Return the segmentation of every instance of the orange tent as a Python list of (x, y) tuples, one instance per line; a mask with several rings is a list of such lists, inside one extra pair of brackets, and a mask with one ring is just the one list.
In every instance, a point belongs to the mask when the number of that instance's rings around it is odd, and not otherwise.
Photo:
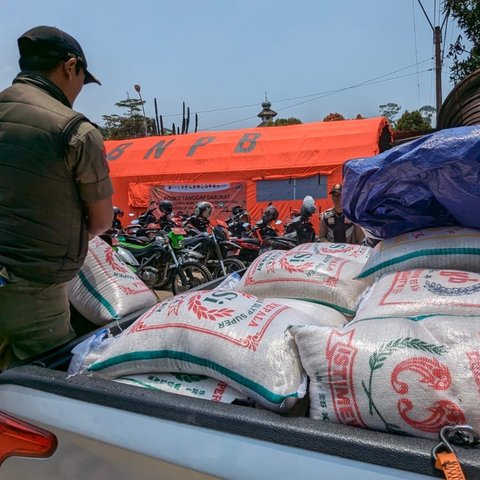
[(150, 199), (167, 198), (173, 201), (175, 212), (191, 213), (195, 204), (201, 200), (211, 201), (214, 206), (214, 217), (226, 218), (234, 205), (246, 206), (254, 220), (260, 218), (262, 209), (271, 201), (280, 211), (280, 217), (285, 221), (293, 209), (299, 209), (304, 195), (314, 196), (319, 212), (331, 206), (328, 193), (333, 183), (342, 183), (342, 164), (349, 159), (376, 155), (391, 145), (391, 132), (385, 117), (367, 119), (311, 123), (279, 127), (268, 127), (168, 136), (159, 136), (117, 141), (106, 141), (107, 158), (115, 190), (113, 202), (125, 212), (139, 213), (145, 210)]

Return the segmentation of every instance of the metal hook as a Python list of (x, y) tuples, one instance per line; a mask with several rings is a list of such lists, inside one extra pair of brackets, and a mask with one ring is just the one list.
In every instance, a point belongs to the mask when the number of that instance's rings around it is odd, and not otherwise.
[(442, 449), (451, 453), (455, 453), (451, 443), (458, 445), (463, 445), (474, 446), (480, 442), (480, 438), (477, 432), (469, 425), (452, 425), (454, 426), (447, 425), (442, 428), (439, 434), (440, 441), (432, 450), (432, 455), (434, 459), (436, 459), (438, 451)]

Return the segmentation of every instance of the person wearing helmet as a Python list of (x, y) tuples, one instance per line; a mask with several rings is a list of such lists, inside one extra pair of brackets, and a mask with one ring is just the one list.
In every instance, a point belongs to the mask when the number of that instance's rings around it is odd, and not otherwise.
[(315, 202), (312, 196), (307, 195), (303, 200), (300, 212), (300, 216), (305, 219), (309, 219), (316, 211), (316, 207)]
[(211, 214), (213, 210), (213, 206), (210, 202), (202, 201), (197, 203), (195, 207), (194, 214), (190, 219), (189, 223), (190, 223), (198, 230), (202, 232), (206, 232), (210, 223), (209, 219)]
[(265, 224), (268, 224), (272, 222), (277, 220), (279, 216), (279, 214), (278, 209), (273, 205), (271, 204), (267, 206), (262, 215)]
[(342, 184), (335, 184), (332, 188), (330, 192), (333, 208), (326, 210), (320, 215), (319, 237), (318, 242), (338, 243), (361, 244), (364, 238), (363, 230), (358, 225), (354, 224), (344, 216), (342, 205)]
[(173, 210), (173, 205), (171, 201), (167, 200), (163, 200), (159, 202), (158, 207), (158, 208), (164, 215), (168, 215), (172, 214)]
[(119, 218), (123, 217), (124, 213), (119, 207), (115, 206), (113, 208), (113, 216), (112, 229), (120, 230), (122, 227), (121, 221)]
[(316, 233), (311, 220), (312, 215), (315, 213), (316, 209), (314, 198), (310, 196), (306, 196), (303, 201), (300, 211), (291, 220), (285, 227), (285, 232), (286, 234), (295, 232), (297, 243), (300, 244), (314, 242), (316, 238)]
[(235, 217), (240, 216), (238, 215), (246, 210), (242, 207), (237, 205), (232, 208), (232, 216)]
[(171, 201), (167, 200), (163, 200), (158, 203), (158, 211), (160, 212), (160, 216), (158, 222), (163, 231), (170, 231), (174, 227), (180, 225), (179, 220), (175, 221), (172, 217), (173, 211), (173, 205)]
[(149, 205), (147, 211), (143, 212), (138, 218), (140, 225), (145, 226), (152, 223), (156, 223), (158, 218), (160, 217), (160, 213), (159, 211), (157, 201), (153, 200), (148, 203), (150, 204)]
[(232, 216), (227, 220), (227, 224), (232, 236), (237, 238), (246, 237), (250, 235), (251, 228), (250, 221), (250, 217), (248, 211), (244, 208), (240, 206), (234, 206), (232, 209)]
[(278, 209), (274, 205), (270, 203), (264, 210), (262, 214), (262, 218), (256, 223), (255, 230), (260, 232), (260, 236), (263, 238), (270, 237), (274, 237), (278, 236), (278, 232), (275, 227), (271, 226), (271, 223), (278, 220), (279, 214)]

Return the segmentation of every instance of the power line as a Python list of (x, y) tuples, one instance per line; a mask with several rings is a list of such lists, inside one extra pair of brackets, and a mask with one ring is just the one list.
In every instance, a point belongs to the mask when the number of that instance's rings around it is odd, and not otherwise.
[[(415, 71), (414, 73), (406, 74), (395, 77), (390, 78), (381, 80), (380, 79), (388, 74), (368, 80), (364, 82), (339, 89), (326, 92), (316, 97), (281, 108), (276, 110), (282, 111), (299, 105), (307, 103), (339, 93), (345, 91), (353, 89), (394, 80), (407, 77), (409, 76), (416, 75)], [(214, 129), (238, 123), (244, 121), (254, 119), (257, 117), (255, 116), (251, 116), (233, 121), (220, 124), (203, 129), (201, 129), (202, 131)], [(431, 69), (427, 69), (418, 73), (423, 73), (433, 70)], [(397, 71), (404, 70), (401, 69)]]
[[(194, 114), (200, 114), (246, 108), (258, 106), (258, 102), (250, 104), (246, 104), (237, 106), (222, 107), (211, 109), (192, 112)], [(395, 74), (413, 67), (416, 67), (432, 60), (432, 57), (410, 65), (401, 68), (366, 81), (367, 82), (386, 77)], [(274, 99), (270, 101), (276, 104), (289, 101), (320, 96), (331, 92), (333, 91), (327, 91), (325, 92), (319, 92), (301, 96), (292, 97), (281, 99)], [(174, 114), (168, 114), (162, 115), (163, 118), (170, 117), (182, 116), (182, 113), (176, 113)], [(357, 85), (361, 85), (366, 82), (364, 82)], [(338, 90), (333, 90), (334, 93)]]

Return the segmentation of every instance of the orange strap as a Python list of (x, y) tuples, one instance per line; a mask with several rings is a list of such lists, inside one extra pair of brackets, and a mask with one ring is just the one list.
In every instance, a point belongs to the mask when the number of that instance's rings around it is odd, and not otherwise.
[(455, 454), (450, 452), (439, 452), (436, 457), (435, 466), (439, 470), (443, 471), (446, 480), (466, 480), (462, 470), (459, 462)]

